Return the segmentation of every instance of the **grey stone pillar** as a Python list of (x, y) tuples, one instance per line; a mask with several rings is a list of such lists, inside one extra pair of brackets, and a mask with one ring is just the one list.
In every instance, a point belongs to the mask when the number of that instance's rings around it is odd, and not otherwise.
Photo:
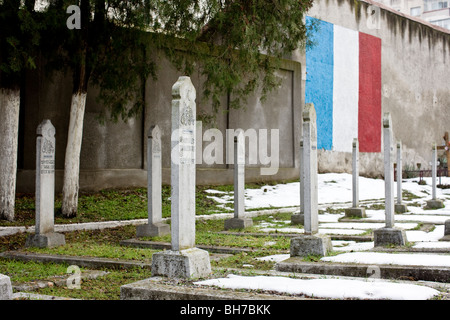
[(432, 199), (427, 201), (426, 204), (425, 208), (428, 209), (439, 209), (444, 207), (443, 201), (437, 199), (437, 186), (436, 182), (437, 178), (437, 150), (436, 143), (434, 143), (432, 149)]
[(345, 217), (366, 217), (365, 208), (359, 207), (359, 142), (357, 138), (354, 138), (352, 145), (352, 208), (345, 209)]
[(304, 225), (304, 192), (303, 161), (303, 139), (300, 139), (299, 155), (300, 163), (300, 177), (299, 181), (300, 187), (300, 209), (299, 211), (294, 213), (291, 217), (291, 224), (296, 225)]
[(397, 177), (396, 175), (397, 181), (397, 201), (394, 207), (396, 213), (403, 213), (407, 212), (407, 208), (405, 204), (402, 204), (402, 151), (402, 146), (401, 141), (398, 141), (397, 144)]
[(374, 246), (396, 245), (401, 246), (407, 243), (405, 231), (394, 227), (395, 220), (394, 213), (395, 213), (394, 206), (394, 177), (393, 158), (393, 141), (392, 122), (390, 113), (385, 113), (383, 117), (383, 128), (384, 160), (384, 168), (385, 190), (385, 204), (386, 226), (380, 229), (374, 230)]
[(52, 247), (65, 245), (65, 235), (54, 232), (54, 207), (55, 185), (55, 129), (50, 120), (45, 120), (37, 127), (36, 154), (36, 203), (35, 234), (28, 237), (26, 242), (26, 246), (33, 247)]
[(152, 276), (162, 275), (172, 278), (197, 278), (205, 276), (211, 273), (211, 266), (208, 252), (195, 247), (195, 209), (196, 165), (196, 91), (189, 77), (180, 77), (172, 89), (172, 134), (171, 139), (172, 143), (171, 160), (171, 183), (172, 187), (171, 200), (171, 250), (155, 253), (152, 258)]
[(161, 190), (162, 186), (162, 182), (161, 141), (161, 131), (158, 125), (151, 127), (148, 133), (147, 152), (147, 182), (148, 186), (147, 190), (148, 206), (148, 224), (139, 226), (137, 228), (137, 237), (145, 237), (162, 236), (170, 233), (170, 226), (162, 222), (162, 194)]
[(317, 153), (317, 137), (316, 114), (313, 104), (306, 104), (303, 111), (303, 156), (301, 160), (303, 161), (302, 177), (304, 181), (304, 230), (305, 234), (291, 240), (290, 251), (290, 256), (306, 256), (310, 254), (315, 255), (325, 255), (332, 250), (331, 239), (325, 235), (318, 234), (318, 187), (317, 182), (318, 178)]
[(225, 230), (236, 229), (242, 229), (253, 226), (253, 222), (251, 218), (246, 217), (245, 210), (245, 137), (243, 132), (239, 130), (238, 135), (234, 137), (234, 218), (225, 220)]
[(318, 232), (318, 180), (317, 173), (318, 175), (317, 156), (317, 136), (316, 113), (313, 104), (307, 104), (304, 109), (303, 114), (303, 140), (304, 142), (303, 155), (304, 200), (304, 228), (306, 234), (314, 234)]

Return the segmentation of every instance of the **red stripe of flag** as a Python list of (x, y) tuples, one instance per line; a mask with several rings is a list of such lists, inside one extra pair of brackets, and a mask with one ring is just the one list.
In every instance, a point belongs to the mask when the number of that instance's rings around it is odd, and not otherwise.
[(359, 102), (358, 125), (358, 131), (360, 152), (381, 152), (381, 112), (382, 114), (381, 105), (381, 39), (364, 33), (359, 33)]

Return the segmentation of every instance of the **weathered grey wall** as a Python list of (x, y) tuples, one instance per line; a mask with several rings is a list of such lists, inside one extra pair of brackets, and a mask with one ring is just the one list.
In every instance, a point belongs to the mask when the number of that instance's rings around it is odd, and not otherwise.
[[(423, 167), (428, 167), (431, 160), (431, 144), (435, 141), (440, 144), (445, 131), (450, 131), (450, 76), (450, 33), (384, 8), (380, 10), (380, 29), (369, 28), (367, 8), (372, 4), (368, 1), (340, 0), (317, 0), (308, 15), (347, 28), (363, 32), (381, 38), (382, 44), (382, 112), (391, 112), (395, 139), (403, 141), (403, 159), (406, 164), (422, 163)], [(146, 138), (149, 127), (156, 123), (162, 128), (163, 154), (163, 183), (170, 184), (171, 88), (180, 75), (166, 59), (162, 58), (158, 61), (159, 69), (158, 80), (147, 79), (145, 90), (146, 107), (142, 116), (127, 122), (99, 124), (96, 118), (101, 107), (95, 102), (96, 88), (89, 88), (85, 119), (81, 161), (80, 186), (82, 190), (95, 190), (106, 188), (146, 186)], [(287, 59), (278, 73), (283, 79), (279, 89), (271, 93), (266, 101), (261, 102), (257, 95), (249, 99), (246, 108), (241, 110), (231, 110), (229, 114), (218, 113), (215, 125), (226, 138), (225, 129), (280, 129), (280, 169), (276, 175), (262, 176), (258, 165), (250, 165), (246, 171), (246, 181), (298, 179), (299, 170), (298, 148), (301, 135), (301, 113), (304, 102), (305, 74), (305, 55), (299, 51)], [(70, 75), (57, 75), (51, 83), (42, 71), (28, 73), (24, 85), (22, 107), (19, 167), (17, 186), (18, 192), (30, 192), (34, 190), (35, 148), (36, 127), (44, 119), (50, 119), (56, 128), (56, 190), (61, 191), (65, 148), (72, 88)], [(232, 165), (222, 164), (208, 165), (204, 163), (197, 168), (197, 180), (199, 184), (232, 183), (233, 176)], [(319, 150), (319, 171), (324, 172), (351, 172), (351, 153)], [(383, 157), (381, 153), (360, 153), (360, 174), (370, 176), (381, 176), (383, 172)], [(211, 113), (211, 105), (197, 97), (198, 115)], [(195, 74), (192, 79), (199, 95), (201, 79)], [(227, 110), (228, 98), (223, 97), (223, 109)], [(203, 123), (203, 132), (212, 126)], [(210, 142), (203, 142), (204, 149)], [(224, 143), (223, 155), (227, 155)]]
[[(369, 1), (337, 0), (317, 0), (308, 15), (340, 26), (372, 35), (380, 38), (382, 45), (382, 112), (390, 112), (393, 120), (393, 129), (395, 140), (401, 140), (403, 144), (403, 164), (414, 165), (420, 161), (422, 168), (430, 168), (431, 154), (431, 145), (435, 142), (440, 145), (445, 132), (450, 130), (450, 31), (426, 23), (392, 10), (377, 3)], [(319, 170), (323, 172), (351, 172), (351, 154), (328, 151), (319, 151)], [(382, 176), (383, 162), (381, 153), (360, 153), (360, 175)], [(379, 12), (380, 23), (378, 28), (372, 24), (374, 17), (369, 15), (370, 5), (381, 6)]]
[[(170, 184), (171, 122), (171, 88), (181, 74), (165, 58), (158, 58), (159, 69), (158, 80), (148, 79), (145, 85), (145, 108), (139, 117), (116, 123), (110, 121), (100, 124), (97, 118), (103, 107), (96, 102), (97, 89), (89, 86), (84, 124), (80, 166), (80, 189), (87, 191), (109, 188), (146, 186), (146, 154), (147, 134), (151, 125), (158, 124), (162, 131), (163, 184)], [(247, 181), (266, 180), (292, 179), (298, 176), (298, 159), (296, 150), (298, 145), (301, 107), (303, 100), (301, 84), (301, 65), (297, 62), (286, 60), (279, 72), (282, 82), (279, 89), (269, 94), (266, 101), (261, 102), (257, 94), (249, 98), (244, 110), (232, 110), (227, 116), (228, 97), (222, 97), (222, 108), (217, 115), (214, 124), (203, 123), (203, 133), (210, 128), (216, 128), (223, 134), (223, 164), (198, 164), (197, 179), (198, 184), (233, 183), (233, 167), (226, 162), (226, 129), (269, 129), (278, 129), (280, 133), (280, 144), (285, 149), (280, 152), (280, 168), (276, 175), (268, 176), (260, 176), (259, 163), (246, 171)], [(36, 127), (44, 119), (50, 119), (56, 128), (56, 191), (61, 191), (72, 85), (70, 75), (56, 74), (51, 80), (41, 70), (27, 74), (23, 92), (21, 125), (23, 129), (20, 148), (21, 158), (18, 175), (18, 192), (34, 192), (35, 149)], [(201, 80), (198, 75), (193, 75), (192, 80), (197, 89), (197, 114), (212, 115), (212, 105), (201, 97)], [(205, 148), (212, 142), (204, 141), (201, 147)]]

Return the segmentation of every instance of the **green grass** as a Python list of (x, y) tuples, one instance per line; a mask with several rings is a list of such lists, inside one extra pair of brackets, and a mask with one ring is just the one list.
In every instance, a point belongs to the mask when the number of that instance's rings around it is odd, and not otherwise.
[(385, 205), (382, 203), (377, 203), (379, 204), (374, 204), (362, 206), (367, 210), (385, 210)]
[(40, 263), (31, 261), (25, 262), (12, 260), (0, 259), (0, 274), (3, 274), (9, 276), (12, 282), (29, 282), (37, 280), (44, 280), (56, 276), (61, 276), (66, 275), (68, 265), (61, 264), (45, 263)]
[[(97, 279), (83, 280), (80, 285), (80, 289), (70, 289), (65, 286), (57, 286), (55, 285), (50, 287), (37, 289), (29, 292), (46, 295), (88, 300), (120, 300), (120, 286), (131, 283), (151, 277), (151, 273), (148, 269), (134, 268), (130, 269), (116, 270), (103, 269), (110, 273)], [(5, 260), (0, 259), (0, 273), (8, 275), (13, 283), (27, 283), (35, 281), (53, 281), (55, 277), (62, 278), (67, 278), (67, 264), (38, 263), (31, 261), (26, 262)], [(80, 268), (82, 273), (86, 268)]]
[[(135, 238), (136, 226), (125, 226), (111, 229), (69, 232), (65, 233), (66, 245), (55, 248), (24, 248), (27, 234), (19, 234), (0, 238), (0, 251), (11, 250), (20, 250), (28, 252), (64, 255), (84, 256), (150, 262), (153, 254), (159, 250), (135, 248), (120, 246), (119, 242), (126, 239)], [(251, 252), (243, 252), (227, 256), (217, 261), (212, 259), (211, 263), (212, 267), (225, 268), (242, 268), (246, 269), (246, 265), (252, 265), (247, 270), (269, 270), (273, 269), (275, 262), (257, 260), (258, 257), (288, 252), (290, 245), (290, 239), (283, 237), (276, 238), (268, 236), (262, 236), (258, 237), (249, 235), (237, 236), (220, 233), (224, 227), (224, 219), (201, 219), (196, 222), (196, 244), (236, 247), (253, 249)], [(51, 287), (33, 290), (34, 293), (89, 300), (116, 300), (120, 298), (120, 286), (140, 280), (149, 278), (152, 274), (148, 270), (136, 268), (137, 269), (118, 270), (104, 269), (110, 274), (91, 280), (86, 280), (81, 283), (81, 289), (69, 289), (64, 286), (55, 285)], [(67, 269), (68, 265), (4, 260), (0, 260), (0, 273), (12, 275), (12, 281), (20, 283), (39, 280), (44, 281), (51, 281), (51, 277), (57, 277), (67, 276)], [(255, 218), (256, 222), (265, 220), (280, 221), (288, 218), (288, 214), (281, 213), (269, 216)], [(170, 235), (162, 237), (154, 237), (147, 240), (170, 242)]]
[[(104, 190), (94, 193), (80, 193), (78, 204), (78, 213), (76, 217), (68, 219), (62, 216), (61, 211), (61, 195), (57, 195), (55, 199), (55, 224), (78, 223), (100, 221), (144, 219), (148, 217), (147, 208), (147, 188), (137, 188), (129, 190)], [(35, 200), (34, 195), (28, 194), (17, 194), (15, 208), (15, 221), (11, 222), (0, 220), (0, 226), (33, 226), (35, 223)], [(214, 200), (207, 197), (208, 194), (204, 191), (211, 188), (210, 186), (197, 186), (196, 193), (196, 215), (206, 215), (221, 212), (231, 212), (232, 206), (227, 209), (219, 207), (219, 203)], [(170, 217), (171, 213), (170, 191), (170, 186), (162, 186), (162, 214), (163, 218)], [(233, 186), (223, 186), (222, 188), (227, 188), (232, 190)]]
[(258, 260), (255, 258), (267, 255), (267, 253), (264, 254), (252, 252), (250, 253), (242, 252), (225, 258), (218, 261), (211, 261), (211, 266), (219, 268), (239, 268), (237, 269), (245, 268), (245, 265), (252, 265), (251, 270), (264, 270), (262, 271), (272, 270), (276, 262)]
[(345, 208), (337, 208), (327, 207), (326, 210), (319, 210), (319, 215), (321, 212), (321, 214), (325, 213), (334, 214), (341, 214), (345, 212)]
[[(293, 227), (289, 224), (292, 212), (263, 215), (252, 218), (254, 226), (245, 230), (239, 230), (244, 234), (237, 236), (224, 233), (224, 219), (197, 219), (196, 224), (196, 245), (224, 246), (251, 249), (250, 251), (229, 255), (219, 260), (211, 260), (212, 267), (224, 270), (238, 268), (247, 272), (272, 270), (276, 262), (258, 260), (259, 257), (290, 252), (290, 237), (274, 237), (263, 235), (256, 236), (249, 233), (261, 233), (258, 225), (264, 222), (272, 223), (275, 228)], [(25, 248), (25, 242), (28, 234), (18, 234), (0, 238), (0, 252), (14, 250), (61, 255), (85, 256), (146, 262), (150, 263), (153, 254), (159, 250), (128, 247), (120, 245), (120, 241), (136, 237), (136, 226), (125, 226), (111, 229), (65, 232), (66, 246), (48, 249)], [(129, 190), (105, 190), (94, 193), (84, 193), (80, 195), (78, 216), (73, 219), (65, 219), (60, 215), (61, 201), (59, 196), (56, 200), (56, 223), (69, 223), (95, 221), (141, 219), (147, 218), (147, 196), (145, 187)], [(120, 287), (125, 284), (149, 278), (152, 273), (146, 269), (135, 268), (124, 270), (103, 269), (110, 273), (96, 279), (83, 281), (79, 290), (67, 288), (63, 286), (55, 286), (33, 291), (35, 293), (91, 300), (118, 300), (120, 296)], [(13, 282), (23, 283), (38, 280), (46, 280), (56, 276), (67, 276), (67, 265), (31, 262), (0, 260), (0, 273), (11, 276)], [(198, 186), (196, 191), (196, 215), (206, 215), (219, 212), (229, 212), (232, 207), (220, 208), (217, 202), (207, 197), (205, 190), (210, 189), (226, 192), (233, 192), (233, 186)], [(17, 198), (16, 207), (16, 219), (15, 223), (0, 221), (0, 226), (13, 225), (34, 225), (34, 198), (29, 195), (20, 194)], [(163, 204), (163, 217), (170, 217), (170, 187), (164, 186), (162, 190)], [(170, 243), (171, 234), (161, 237), (143, 238), (147, 240)], [(260, 188), (268, 183), (247, 184), (246, 188)], [(325, 212), (334, 213), (344, 212), (343, 208), (336, 209), (329, 207)], [(304, 261), (320, 261), (320, 256), (308, 256)], [(371, 209), (380, 209), (384, 205), (373, 205)], [(414, 199), (412, 195), (406, 194), (409, 199)], [(370, 235), (371, 230), (365, 232)], [(329, 254), (335, 255), (338, 251)], [(217, 196), (223, 195), (217, 192)]]
[(416, 200), (414, 199), (418, 199), (422, 198), (406, 190), (403, 190), (402, 193), (402, 200), (409, 201)]
[(76, 299), (91, 300), (120, 300), (120, 287), (127, 284), (146, 279), (151, 277), (151, 273), (148, 269), (133, 268), (135, 269), (115, 270), (107, 270), (110, 274), (96, 279), (82, 281), (80, 289), (69, 289), (66, 287), (50, 287), (34, 291), (34, 293), (74, 298)]

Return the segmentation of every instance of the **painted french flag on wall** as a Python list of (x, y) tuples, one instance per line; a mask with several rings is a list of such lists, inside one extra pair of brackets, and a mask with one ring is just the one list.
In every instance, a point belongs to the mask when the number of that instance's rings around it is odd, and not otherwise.
[(314, 46), (306, 50), (306, 78), (305, 103), (314, 103), (317, 115), (318, 149), (347, 152), (351, 152), (353, 138), (359, 138), (360, 152), (381, 152), (381, 39), (370, 35), (345, 28), (311, 17), (307, 17), (307, 24), (314, 21), (318, 27), (316, 32), (313, 36)]

